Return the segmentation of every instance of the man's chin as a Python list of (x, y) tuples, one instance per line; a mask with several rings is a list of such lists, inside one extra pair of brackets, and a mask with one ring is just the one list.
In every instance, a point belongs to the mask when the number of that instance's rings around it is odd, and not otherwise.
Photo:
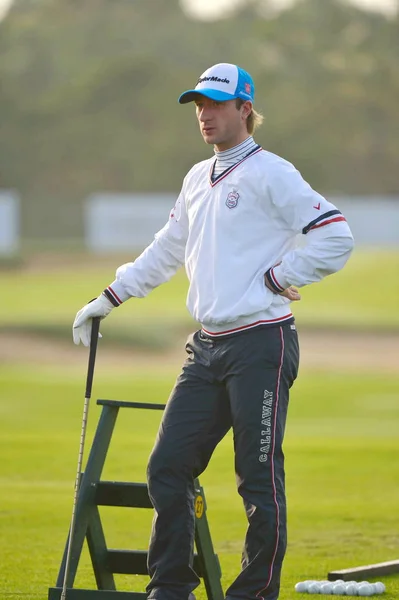
[(202, 134), (202, 136), (204, 140), (205, 143), (210, 145), (214, 145), (218, 143), (216, 136)]

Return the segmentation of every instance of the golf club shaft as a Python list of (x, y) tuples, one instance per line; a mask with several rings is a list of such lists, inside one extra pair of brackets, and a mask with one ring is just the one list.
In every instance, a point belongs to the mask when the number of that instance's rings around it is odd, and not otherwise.
[(96, 353), (99, 331), (100, 317), (92, 318), (92, 326), (90, 348), (87, 375), (85, 396), (82, 421), (81, 433), (79, 449), (77, 470), (75, 482), (73, 507), (71, 521), (65, 567), (63, 586), (61, 596), (61, 600), (65, 600), (66, 596), (67, 582), (69, 572), (71, 552), (74, 531), (75, 527), (76, 509), (80, 483), (86, 433), (87, 428), (89, 405), (91, 394), (94, 371)]

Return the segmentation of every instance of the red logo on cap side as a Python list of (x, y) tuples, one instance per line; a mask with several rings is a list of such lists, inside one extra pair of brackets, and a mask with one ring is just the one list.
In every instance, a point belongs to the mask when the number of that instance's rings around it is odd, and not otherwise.
[(250, 94), (251, 92), (251, 85), (249, 83), (245, 83), (245, 89), (246, 93)]

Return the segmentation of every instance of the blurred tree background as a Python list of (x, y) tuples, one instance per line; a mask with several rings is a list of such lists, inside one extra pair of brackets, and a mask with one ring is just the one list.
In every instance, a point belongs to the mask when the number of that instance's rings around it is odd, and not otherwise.
[(16, 0), (0, 27), (0, 187), (17, 189), (22, 199), (23, 235), (74, 238), (82, 234), (81, 204), (87, 195), (98, 190), (179, 192), (182, 179), (193, 163), (212, 155), (199, 136), (192, 106), (178, 106), (177, 98), (181, 91), (194, 86), (200, 73), (213, 63), (234, 62), (251, 72), (256, 82), (256, 108), (265, 115), (265, 124), (255, 137), (263, 147), (292, 161), (315, 188), (326, 194), (398, 194), (399, 122), (399, 18), (365, 11), (338, 0), (300, 0), (293, 7), (277, 14), (270, 11), (267, 0), (250, 0), (226, 19), (204, 22), (188, 17), (177, 0)]

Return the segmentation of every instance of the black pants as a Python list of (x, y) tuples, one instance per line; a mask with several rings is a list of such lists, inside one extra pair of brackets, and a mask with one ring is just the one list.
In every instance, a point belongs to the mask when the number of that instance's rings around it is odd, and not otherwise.
[(288, 406), (289, 390), (297, 375), (299, 356), (296, 326), (291, 323), (272, 327), (259, 327), (224, 338), (213, 340), (199, 331), (190, 336), (186, 346), (188, 356), (169, 399), (150, 459), (147, 472), (149, 492), (155, 511), (149, 548), (148, 565), (151, 580), (147, 588), (151, 600), (187, 600), (200, 581), (192, 567), (194, 540), (194, 498), (193, 479), (205, 469), (216, 446), (232, 426), (234, 435), (235, 467), (238, 492), (242, 496), (248, 521), (248, 528), (243, 551), (241, 572), (226, 592), (226, 597), (244, 600), (277, 600), (279, 592), (281, 569), (286, 547), (286, 512), (283, 441)]

